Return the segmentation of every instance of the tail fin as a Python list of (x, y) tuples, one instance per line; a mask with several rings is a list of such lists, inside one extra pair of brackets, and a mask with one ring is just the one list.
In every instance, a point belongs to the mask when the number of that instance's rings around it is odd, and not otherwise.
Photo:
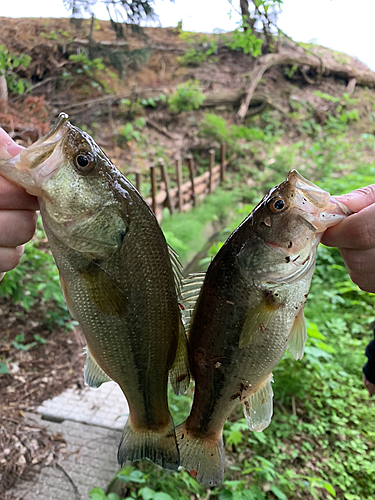
[(177, 470), (180, 464), (179, 455), (173, 422), (171, 417), (170, 425), (157, 430), (153, 429), (146, 429), (139, 431), (133, 429), (129, 420), (127, 422), (124, 429), (123, 434), (118, 451), (118, 461), (121, 466), (127, 461), (136, 461), (146, 458), (158, 465), (169, 470)]
[(187, 469), (191, 476), (195, 478), (198, 482), (206, 486), (215, 486), (221, 483), (223, 479), (224, 473), (225, 458), (223, 441), (222, 436), (217, 440), (202, 438), (194, 435), (186, 429), (185, 423), (183, 423), (176, 428), (176, 435), (180, 453), (181, 465)]

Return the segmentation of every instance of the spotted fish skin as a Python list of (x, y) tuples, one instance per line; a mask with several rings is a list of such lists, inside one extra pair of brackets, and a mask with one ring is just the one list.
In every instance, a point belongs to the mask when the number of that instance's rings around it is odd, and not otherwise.
[(272, 415), (272, 371), (288, 348), (298, 360), (302, 357), (306, 333), (303, 312), (315, 266), (316, 249), (324, 230), (347, 217), (348, 211), (325, 192), (305, 179), (293, 170), (286, 181), (272, 190), (227, 240), (209, 266), (193, 312), (189, 333), (189, 355), (191, 371), (195, 381), (194, 401), (189, 418), (176, 429), (182, 463), (203, 484), (213, 487), (222, 481), (225, 461), (222, 434), (224, 423), (236, 406), (241, 401), (249, 428), (259, 432), (269, 425)]

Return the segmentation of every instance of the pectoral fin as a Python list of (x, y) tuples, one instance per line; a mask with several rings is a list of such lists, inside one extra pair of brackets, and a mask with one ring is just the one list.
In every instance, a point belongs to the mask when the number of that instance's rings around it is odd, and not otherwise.
[(306, 327), (304, 315), (302, 307), (294, 321), (292, 329), (288, 340), (287, 347), (288, 351), (292, 354), (295, 360), (299, 360), (303, 358), (305, 344), (307, 337)]
[(87, 355), (86, 360), (84, 367), (84, 377), (85, 383), (87, 383), (90, 387), (95, 388), (100, 388), (101, 384), (106, 382), (111, 381), (111, 378), (102, 370), (93, 357), (88, 349), (89, 348), (85, 348), (86, 354)]
[(273, 391), (271, 385), (273, 378), (271, 373), (269, 376), (258, 389), (257, 391), (253, 393), (247, 398), (243, 402), (244, 415), (248, 426), (251, 431), (260, 432), (267, 428), (271, 421), (273, 410)]
[(281, 305), (280, 303), (270, 301), (269, 299), (261, 302), (258, 306), (250, 310), (246, 317), (245, 323), (244, 323), (239, 341), (239, 347), (242, 348), (246, 347), (260, 335), (263, 334), (270, 323), (274, 318)]
[(99, 263), (92, 261), (86, 270), (79, 272), (81, 278), (86, 290), (87, 294), (101, 313), (108, 314), (119, 317), (124, 317), (128, 310), (128, 298), (126, 294), (121, 288), (118, 280), (110, 275)]
[(176, 395), (180, 394), (185, 393), (189, 385), (190, 379), (189, 365), (188, 354), (187, 341), (184, 329), (181, 322), (180, 327), (177, 350), (175, 358), (174, 363), (170, 372), (170, 381), (174, 391)]

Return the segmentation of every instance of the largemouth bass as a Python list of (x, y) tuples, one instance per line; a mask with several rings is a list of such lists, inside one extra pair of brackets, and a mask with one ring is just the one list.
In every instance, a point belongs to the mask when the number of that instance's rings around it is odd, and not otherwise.
[(324, 191), (305, 179), (295, 171), (291, 171), (286, 181), (271, 190), (254, 210), (231, 235), (210, 264), (199, 294), (199, 276), (186, 281), (183, 297), (188, 310), (198, 292), (199, 296), (192, 314), (189, 336), (190, 369), (195, 381), (194, 401), (190, 415), (176, 430), (182, 464), (202, 484), (213, 486), (222, 482), (224, 470), (224, 451), (222, 433), (224, 423), (238, 403), (242, 403), (249, 430), (260, 431), (269, 425), (273, 413), (272, 371), (288, 348), (297, 360), (303, 356), (306, 333), (303, 311), (315, 266), (317, 246), (325, 229), (336, 224), (350, 214), (349, 210)]
[(167, 404), (168, 373), (176, 393), (184, 391), (189, 382), (187, 344), (178, 304), (177, 290), (180, 273), (175, 255), (169, 252), (164, 236), (152, 212), (134, 187), (116, 168), (89, 135), (69, 123), (67, 115), (61, 113), (52, 130), (44, 137), (12, 159), (0, 161), (0, 173), (26, 189), (29, 193), (38, 197), (44, 226), (60, 275), (62, 288), (71, 313), (79, 323), (87, 340), (87, 356), (84, 373), (86, 382), (94, 388), (111, 379), (119, 384), (129, 404), (129, 416), (118, 451), (118, 459), (121, 465), (127, 460), (132, 461), (147, 458), (167, 469), (178, 469), (179, 455), (173, 423)]

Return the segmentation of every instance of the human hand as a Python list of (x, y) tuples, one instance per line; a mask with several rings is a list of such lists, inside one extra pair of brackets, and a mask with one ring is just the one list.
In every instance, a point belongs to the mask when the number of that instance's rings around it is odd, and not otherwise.
[(368, 391), (370, 398), (375, 392), (375, 385), (367, 380), (366, 376), (364, 374), (363, 376), (363, 383), (366, 388)]
[[(17, 266), (22, 255), (24, 247), (23, 244), (30, 240), (34, 234), (37, 217), (36, 211), (38, 208), (37, 198), (27, 194), (23, 188), (19, 187), (0, 176), (0, 282), (3, 277), (5, 272), (10, 270)], [(18, 154), (22, 148), (15, 143), (4, 130), (0, 128), (0, 159), (10, 158)]]
[(373, 184), (354, 191), (346, 195), (338, 196), (337, 199), (344, 204), (355, 213), (344, 220), (337, 225), (328, 229), (324, 234), (322, 239), (322, 243), (328, 246), (333, 246), (338, 247), (346, 265), (351, 279), (355, 283), (364, 291), (375, 293), (375, 184)]

